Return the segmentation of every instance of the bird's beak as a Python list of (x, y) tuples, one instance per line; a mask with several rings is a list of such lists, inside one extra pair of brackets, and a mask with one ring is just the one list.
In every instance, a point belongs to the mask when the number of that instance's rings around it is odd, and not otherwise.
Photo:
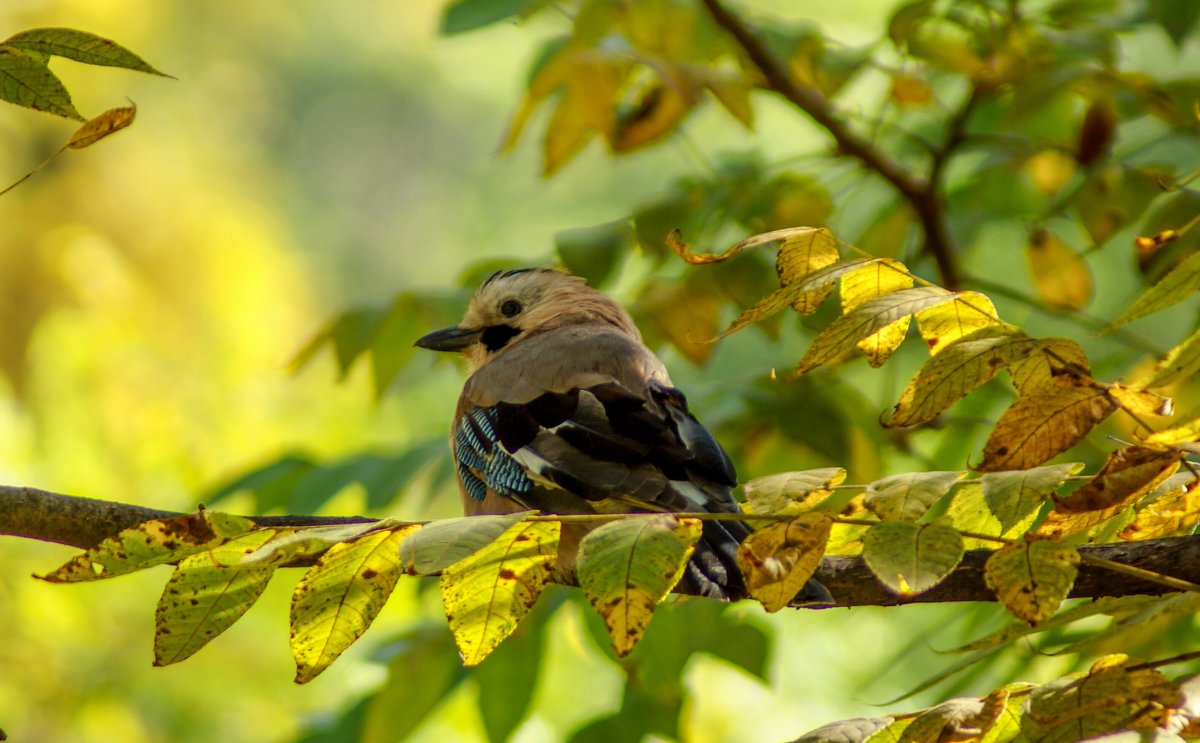
[(477, 342), (482, 333), (482, 329), (473, 329), (454, 326), (437, 330), (427, 334), (416, 341), (414, 345), (426, 349), (437, 351), (460, 351)]

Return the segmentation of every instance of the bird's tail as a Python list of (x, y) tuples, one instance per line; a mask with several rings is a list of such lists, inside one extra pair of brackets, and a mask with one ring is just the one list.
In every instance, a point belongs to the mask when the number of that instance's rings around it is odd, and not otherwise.
[[(737, 552), (742, 541), (751, 534), (751, 530), (744, 522), (704, 520), (702, 528), (702, 535), (679, 583), (678, 590), (683, 593), (696, 594), (728, 601), (733, 601), (747, 597), (748, 593), (743, 575), (737, 564)], [(800, 602), (830, 604), (834, 603), (833, 597), (822, 584), (811, 578), (793, 600)]]

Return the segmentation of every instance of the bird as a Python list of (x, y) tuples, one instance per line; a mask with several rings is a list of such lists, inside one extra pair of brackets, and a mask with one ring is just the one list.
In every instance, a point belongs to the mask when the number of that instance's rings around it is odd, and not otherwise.
[[(451, 429), (450, 444), (466, 515), (503, 514), (534, 509), (547, 514), (585, 514), (699, 512), (730, 514), (742, 512), (731, 491), (738, 485), (734, 466), (723, 448), (690, 411), (685, 395), (673, 385), (664, 363), (647, 347), (629, 312), (579, 277), (554, 268), (519, 268), (494, 272), (474, 293), (459, 325), (429, 332), (414, 344), (433, 351), (461, 353), (470, 372), (458, 402)], [(736, 562), (739, 545), (752, 531), (742, 520), (703, 520), (701, 535), (675, 591), (728, 600), (744, 599), (748, 590)], [(579, 541), (592, 526), (565, 523), (559, 549), (559, 572), (570, 575)], [(829, 593), (814, 580), (800, 596), (825, 601)]]

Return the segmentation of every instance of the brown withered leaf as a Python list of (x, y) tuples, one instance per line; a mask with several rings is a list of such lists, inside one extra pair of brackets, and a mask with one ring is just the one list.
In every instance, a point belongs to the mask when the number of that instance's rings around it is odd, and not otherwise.
[(1070, 375), (1059, 375), (1020, 398), (1002, 415), (985, 446), (984, 459), (975, 469), (985, 472), (1031, 468), (1041, 464), (1082, 440), (1091, 430), (1115, 411), (1117, 406), (1104, 389), (1087, 380)]
[(68, 141), (66, 146), (71, 149), (81, 149), (89, 146), (132, 124), (135, 118), (137, 109), (135, 104), (127, 107), (112, 108), (87, 121), (74, 132)]
[(1138, 446), (1129, 446), (1113, 452), (1099, 473), (1083, 486), (1061, 499), (1056, 499), (1055, 510), (1066, 514), (1113, 509), (1119, 510), (1130, 505), (1155, 488), (1179, 468), (1183, 453), (1171, 450), (1159, 450)]

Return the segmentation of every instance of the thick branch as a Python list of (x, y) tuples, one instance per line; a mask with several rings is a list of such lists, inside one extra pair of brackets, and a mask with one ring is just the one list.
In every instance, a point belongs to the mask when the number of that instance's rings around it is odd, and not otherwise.
[[(153, 509), (132, 505), (59, 494), (26, 487), (0, 486), (0, 536), (13, 536), (55, 543), (85, 549), (95, 546), (108, 537), (148, 520), (181, 516), (180, 512)], [(362, 517), (261, 516), (250, 517), (257, 525), (265, 527), (289, 527), (371, 522), (375, 520)]]
[[(184, 514), (106, 501), (75, 497), (28, 488), (0, 486), (0, 534), (57, 543), (82, 549), (93, 547), (105, 538), (150, 519), (176, 517)], [(1080, 547), (1085, 563), (1081, 566), (1071, 596), (1091, 598), (1140, 594), (1157, 595), (1171, 590), (1159, 584), (1146, 582), (1087, 563), (1089, 557), (1110, 560), (1200, 584), (1200, 536), (1148, 541)], [(936, 588), (916, 597), (902, 599), (885, 590), (859, 557), (826, 557), (816, 576), (838, 600), (838, 606), (884, 606), (912, 603), (996, 600), (983, 581), (983, 568), (991, 550), (968, 551), (959, 567)], [(251, 518), (262, 527), (311, 526), (370, 522), (374, 520), (363, 517), (260, 516)], [(300, 560), (297, 565), (311, 564)]]
[(929, 180), (911, 172), (852, 129), (820, 92), (813, 87), (800, 85), (785, 67), (744, 23), (717, 0), (701, 0), (716, 23), (733, 37), (749, 58), (761, 71), (769, 87), (782, 95), (829, 133), (837, 145), (839, 151), (858, 160), (893, 186), (911, 206), (921, 223), (925, 238), (925, 249), (935, 258), (943, 286), (953, 289), (957, 287), (959, 280), (957, 265), (954, 260), (952, 240), (944, 220), (935, 184)]

